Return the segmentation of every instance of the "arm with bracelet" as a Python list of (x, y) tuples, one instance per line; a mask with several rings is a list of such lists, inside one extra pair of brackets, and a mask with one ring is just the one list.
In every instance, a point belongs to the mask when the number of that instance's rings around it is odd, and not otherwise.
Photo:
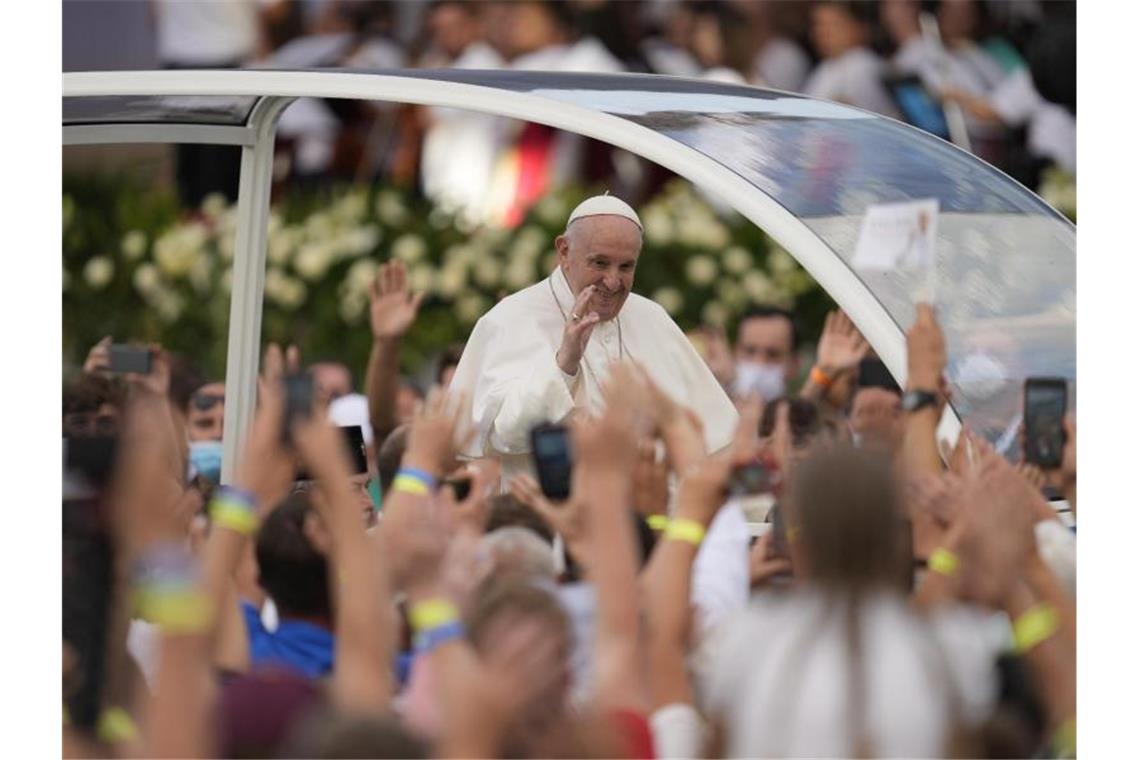
[(350, 486), (351, 470), (340, 432), (324, 419), (314, 419), (294, 425), (294, 440), (305, 463), (318, 480), (313, 502), (330, 535), (336, 639), (335, 664), (332, 680), (332, 697), (341, 709), (358, 714), (383, 714), (388, 711), (393, 690), (391, 667), (395, 647), (390, 585), (382, 554), (370, 542), (360, 519), (360, 511)]
[(646, 569), (644, 583), (647, 599), (649, 626), (649, 681), (651, 702), (654, 710), (676, 703), (692, 704), (694, 700), (686, 659), (688, 649), (692, 568), (705, 532), (725, 499), (724, 492), (731, 465), (729, 457), (704, 459), (693, 467), (680, 483), (675, 516), (667, 525)]
[(946, 366), (946, 352), (944, 338), (930, 304), (918, 303), (915, 321), (907, 333), (907, 380), (903, 403), (906, 420), (901, 454), (906, 467), (912, 472), (926, 471), (937, 474), (942, 471), (942, 461), (938, 450), (937, 430), (940, 419), (940, 397), (941, 379)]

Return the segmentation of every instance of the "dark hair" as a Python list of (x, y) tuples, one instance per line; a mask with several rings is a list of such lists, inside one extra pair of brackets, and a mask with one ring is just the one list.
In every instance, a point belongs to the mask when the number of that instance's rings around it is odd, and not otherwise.
[(749, 319), (761, 319), (782, 318), (787, 320), (791, 328), (792, 346), (792, 352), (798, 351), (800, 344), (800, 330), (795, 315), (791, 311), (777, 306), (761, 304), (750, 307), (738, 320), (738, 331)]
[(283, 615), (331, 618), (331, 608), (328, 577), (328, 564), (326, 558), (314, 548), (305, 534), (304, 525), (307, 517), (314, 512), (308, 492), (300, 491), (290, 495), (266, 518), (257, 535), (256, 552), (260, 583)]
[(798, 447), (807, 445), (820, 433), (825, 431), (836, 432), (838, 428), (838, 422), (813, 401), (796, 397), (781, 397), (766, 405), (761, 416), (758, 432), (760, 437), (765, 438), (772, 435), (775, 429), (778, 411), (781, 406), (788, 405), (788, 419), (793, 445)]
[(382, 497), (387, 495), (395, 478), (406, 449), (409, 425), (401, 425), (394, 429), (384, 440), (378, 449), (376, 458), (377, 474)]
[(62, 405), (64, 415), (77, 413), (94, 412), (105, 403), (121, 409), (126, 400), (126, 386), (120, 377), (89, 373), (85, 373), (76, 377), (64, 387)]
[(430, 758), (429, 748), (424, 740), (414, 734), (392, 715), (371, 715), (347, 714), (327, 709), (321, 709), (309, 714), (297, 727), (281, 756), (287, 758)]
[(441, 354), (437, 366), (435, 374), (435, 380), (437, 384), (441, 382), (444, 371), (449, 368), (458, 366), (465, 346), (462, 342), (449, 345)]
[(489, 518), (484, 532), (490, 533), (500, 528), (507, 527), (521, 527), (532, 531), (549, 544), (553, 545), (554, 533), (541, 516), (527, 505), (523, 503), (510, 494), (499, 494), (489, 499)]
[(813, 8), (827, 6), (835, 8), (845, 13), (858, 23), (872, 27), (876, 21), (877, 4), (871, 0), (817, 0), (811, 4)]
[(170, 370), (170, 385), (168, 395), (171, 402), (180, 410), (186, 412), (193, 396), (201, 387), (207, 384), (207, 378), (198, 366), (184, 356), (168, 352), (168, 359)]

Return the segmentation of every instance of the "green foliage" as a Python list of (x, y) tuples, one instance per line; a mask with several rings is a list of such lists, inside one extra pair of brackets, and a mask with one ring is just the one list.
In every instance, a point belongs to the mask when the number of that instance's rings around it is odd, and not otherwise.
[[(398, 188), (350, 186), (316, 193), (290, 193), (276, 202), (270, 213), (262, 339), (298, 343), (307, 359), (338, 359), (361, 372), (369, 350), (368, 287), (380, 262), (395, 257), (407, 263), (413, 288), (429, 294), (402, 353), (406, 371), (416, 371), (448, 344), (464, 340), (476, 320), (500, 298), (546, 276), (554, 265), (553, 244), (573, 206), (588, 194), (585, 188), (568, 188), (542, 199), (516, 229), (469, 228), (461, 221)], [(155, 341), (197, 360), (215, 377), (223, 376), (236, 224), (235, 209), (219, 197), (209, 197), (197, 211), (182, 214), (173, 195), (121, 176), (74, 176), (63, 179), (64, 360), (80, 364), (89, 346), (109, 333), (118, 341)], [(791, 257), (740, 215), (719, 216), (680, 179), (639, 210), (647, 232), (634, 290), (661, 303), (685, 330), (703, 323), (729, 325), (750, 303), (761, 301), (797, 308), (808, 327), (818, 326), (831, 302)]]

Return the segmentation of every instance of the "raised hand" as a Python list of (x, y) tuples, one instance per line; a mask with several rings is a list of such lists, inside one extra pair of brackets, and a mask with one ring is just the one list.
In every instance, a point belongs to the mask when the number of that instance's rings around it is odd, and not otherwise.
[(556, 354), (556, 361), (561, 370), (568, 375), (575, 375), (593, 330), (601, 319), (596, 311), (588, 311), (596, 287), (591, 285), (584, 288), (577, 296), (565, 326), (560, 347)]
[(413, 294), (408, 287), (406, 265), (401, 261), (396, 260), (381, 265), (370, 287), (370, 322), (374, 340), (389, 340), (401, 338), (409, 330), (415, 319), (420, 305), (424, 297), (424, 293)]
[(916, 320), (907, 332), (907, 388), (934, 392), (938, 391), (947, 360), (944, 336), (930, 305), (926, 303), (919, 303), (916, 307)]
[(136, 373), (129, 373), (124, 376), (132, 390), (144, 392), (159, 398), (166, 398), (170, 385), (170, 371), (169, 360), (166, 354), (159, 345), (153, 344), (148, 347), (152, 357), (150, 373), (145, 375)]
[(273, 509), (288, 492), (295, 470), (294, 463), (282, 444), (281, 427), (284, 421), (285, 395), (282, 379), (285, 373), (285, 359), (279, 346), (270, 343), (266, 350), (258, 385), (258, 406), (241, 459), (238, 464), (236, 482), (253, 492), (257, 496), (259, 508), (264, 512)]
[(84, 373), (96, 373), (108, 371), (110, 366), (110, 347), (112, 343), (112, 336), (106, 336), (91, 348), (83, 366)]
[(816, 365), (825, 374), (832, 377), (852, 369), (865, 357), (869, 349), (869, 344), (843, 311), (832, 311), (827, 316), (817, 349)]
[(509, 484), (510, 492), (515, 498), (535, 511), (549, 526), (555, 532), (562, 536), (571, 555), (580, 563), (585, 564), (583, 552), (587, 536), (588, 526), (582, 503), (572, 496), (567, 501), (556, 504), (551, 502), (544, 496), (538, 483), (531, 476), (523, 474), (513, 479)]
[(454, 457), (457, 433), (464, 415), (465, 405), (462, 398), (456, 399), (438, 389), (434, 389), (418, 411), (411, 424), (404, 461), (406, 465), (422, 469), (435, 475), (443, 473)]
[(727, 483), (732, 470), (733, 460), (732, 455), (720, 454), (705, 459), (690, 467), (680, 481), (677, 499), (677, 517), (696, 521), (707, 527), (727, 498)]
[(790, 574), (793, 569), (791, 559), (784, 557), (773, 556), (772, 551), (773, 534), (770, 530), (756, 540), (749, 552), (749, 562), (750, 584), (753, 589), (762, 586), (775, 576), (783, 574)]

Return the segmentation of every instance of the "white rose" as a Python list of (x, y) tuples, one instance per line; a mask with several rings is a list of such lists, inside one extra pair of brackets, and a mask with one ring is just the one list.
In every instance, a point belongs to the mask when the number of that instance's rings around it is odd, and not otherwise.
[(722, 257), (725, 270), (730, 273), (735, 274), (742, 274), (752, 268), (753, 264), (753, 259), (751, 254), (745, 249), (739, 246), (734, 246), (725, 250)]
[(724, 326), (728, 318), (728, 313), (725, 307), (717, 301), (711, 301), (706, 304), (702, 310), (702, 320), (710, 325), (719, 326)]
[(456, 297), (465, 287), (467, 283), (467, 267), (461, 263), (445, 265), (441, 270), (437, 282), (437, 288), (440, 295), (450, 299)]
[(675, 235), (673, 221), (668, 212), (659, 206), (653, 205), (641, 215), (646, 240), (654, 246), (666, 246), (673, 242)]
[(715, 280), (718, 274), (718, 269), (715, 260), (706, 255), (694, 255), (686, 263), (686, 273), (689, 280), (692, 284), (699, 286), (704, 286), (709, 284)]
[(214, 192), (208, 195), (204, 198), (201, 204), (201, 212), (208, 218), (213, 220), (220, 216), (229, 204), (227, 200), (223, 194)]
[(408, 221), (409, 213), (400, 197), (396, 192), (389, 190), (384, 190), (378, 193), (375, 203), (376, 214), (382, 223), (389, 227), (401, 227)]
[(556, 227), (564, 223), (569, 214), (569, 210), (563, 198), (557, 195), (546, 195), (535, 205), (534, 212), (540, 221), (548, 226)]
[(346, 195), (342, 198), (333, 206), (332, 213), (340, 219), (351, 222), (357, 222), (364, 218), (367, 212), (367, 201), (363, 194), (359, 192), (353, 192)]
[(344, 288), (347, 293), (368, 295), (371, 285), (374, 280), (379, 267), (377, 263), (368, 259), (363, 259), (356, 262), (349, 268), (344, 281)]
[(464, 324), (473, 324), (483, 315), (489, 304), (486, 298), (479, 294), (475, 293), (470, 293), (461, 297), (457, 302), (455, 306), (455, 313)]
[(211, 280), (213, 272), (213, 264), (211, 259), (206, 256), (201, 256), (196, 258), (191, 267), (189, 274), (189, 280), (192, 286), (199, 295), (209, 295), (211, 288)]
[(334, 221), (329, 213), (325, 212), (316, 212), (308, 217), (305, 221), (304, 226), (304, 230), (308, 239), (318, 241), (323, 240), (329, 237), (334, 233), (335, 227)]
[(356, 324), (360, 320), (364, 313), (367, 304), (366, 300), (358, 296), (346, 296), (339, 301), (338, 308), (339, 313), (343, 321), (351, 325)]
[(512, 259), (517, 257), (524, 258), (533, 263), (547, 247), (547, 236), (540, 228), (530, 225), (519, 232), (511, 246), (510, 255)]
[(520, 258), (511, 262), (505, 273), (505, 283), (513, 289), (520, 289), (530, 284), (534, 281), (534, 268), (530, 261), (525, 259)]
[(137, 291), (141, 294), (145, 296), (155, 291), (161, 284), (160, 274), (155, 266), (149, 263), (142, 263), (135, 271), (133, 277), (133, 283)]
[(782, 273), (794, 271), (797, 267), (797, 262), (787, 251), (780, 247), (776, 246), (771, 249), (768, 255), (767, 261), (768, 267), (773, 273)]
[(161, 271), (170, 278), (176, 279), (184, 277), (188, 274), (195, 258), (206, 255), (205, 247), (209, 237), (209, 230), (200, 222), (192, 222), (174, 228), (160, 236), (154, 245), (154, 258)]
[(147, 236), (141, 230), (130, 230), (124, 236), (121, 242), (121, 250), (124, 256), (127, 260), (132, 261), (140, 259), (146, 253)]
[(174, 323), (179, 319), (185, 307), (185, 301), (179, 294), (168, 289), (164, 288), (155, 292), (151, 300), (151, 304), (157, 312), (161, 320), (167, 323)]
[(297, 253), (293, 262), (293, 267), (302, 277), (311, 282), (322, 278), (326, 273), (333, 259), (331, 246), (321, 243), (306, 243)]
[(114, 273), (114, 263), (109, 257), (103, 256), (97, 256), (90, 259), (84, 267), (84, 278), (88, 285), (94, 289), (99, 290), (105, 287), (113, 279)]
[(743, 288), (736, 280), (730, 279), (724, 279), (719, 282), (717, 286), (717, 297), (725, 306), (734, 311), (738, 310), (746, 304), (747, 296)]
[(236, 249), (236, 233), (227, 233), (219, 236), (218, 241), (218, 254), (222, 261), (229, 262), (233, 261)]
[(405, 233), (399, 237), (392, 243), (391, 250), (392, 257), (408, 263), (416, 262), (423, 258), (427, 252), (427, 245), (421, 236), (411, 233)]
[(652, 299), (665, 309), (669, 314), (674, 316), (680, 312), (684, 304), (684, 299), (682, 293), (677, 289), (670, 287), (663, 287), (654, 292)]
[(408, 282), (411, 289), (415, 292), (421, 292), (425, 293), (432, 292), (435, 285), (436, 274), (430, 266), (416, 266), (410, 270), (408, 276)]
[[(287, 227), (275, 232), (270, 232), (267, 243), (267, 259), (272, 265), (282, 266), (288, 263), (295, 249), (301, 234), (297, 228)], [(219, 240), (219, 247), (220, 253), (223, 247), (223, 241)], [(228, 258), (223, 255), (225, 260), (232, 260), (232, 256)]]
[(482, 288), (493, 288), (499, 285), (502, 265), (500, 261), (490, 256), (484, 256), (476, 261), (474, 265), (473, 272), (475, 282)]
[(360, 256), (368, 254), (375, 250), (382, 237), (381, 229), (377, 226), (369, 224), (352, 230), (348, 234), (348, 248), (353, 255)]
[(775, 293), (775, 287), (771, 280), (763, 273), (754, 269), (743, 276), (742, 283), (743, 287), (748, 296), (753, 300), (763, 302), (769, 300)]
[(307, 296), (307, 288), (303, 282), (294, 278), (288, 278), (285, 283), (281, 295), (281, 305), (288, 310), (294, 310), (303, 304)]

